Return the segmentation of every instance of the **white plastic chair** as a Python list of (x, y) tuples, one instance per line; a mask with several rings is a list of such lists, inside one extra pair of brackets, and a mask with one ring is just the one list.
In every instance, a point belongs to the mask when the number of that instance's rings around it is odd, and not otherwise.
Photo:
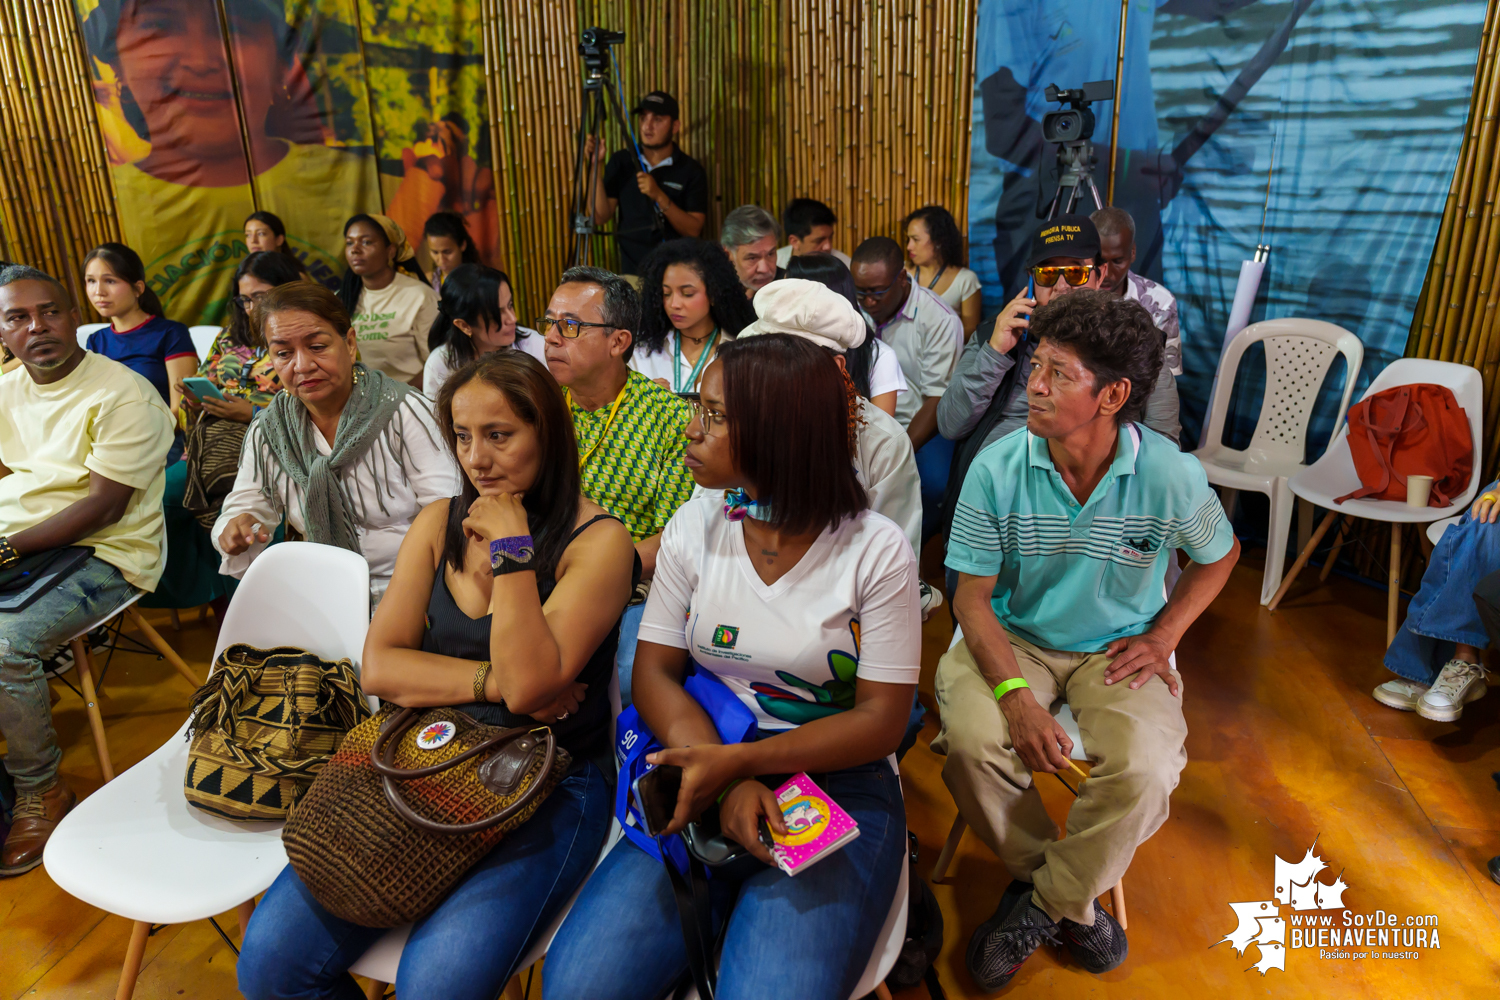
[[(1346, 360), (1346, 376), (1335, 419), (1335, 428), (1342, 424), (1362, 362), (1363, 346), (1354, 334), (1330, 323), (1309, 319), (1291, 318), (1264, 321), (1245, 328), (1232, 339), (1220, 361), (1217, 379), (1222, 391), (1215, 394), (1204, 447), (1192, 453), (1200, 460), (1211, 484), (1233, 490), (1250, 490), (1267, 495), (1271, 502), (1266, 558), (1260, 602), (1267, 605), (1281, 580), (1294, 503), (1287, 480), (1305, 468), (1306, 435), (1311, 414), (1328, 369), (1340, 353)], [(1266, 388), (1256, 428), (1247, 449), (1237, 450), (1221, 444), (1236, 372), (1247, 349), (1256, 342), (1265, 344)]]
[[(366, 995), (373, 998), (383, 997), (386, 986), (396, 980), (400, 958), (413, 926), (408, 924), (389, 931), (372, 945), (350, 968), (349, 972), (372, 979)], [(525, 970), (544, 957), (564, 920), (582, 891), (583, 882), (519, 962), (513, 975)], [(614, 744), (614, 722), (622, 712), (618, 673), (612, 672), (609, 689), (611, 746)], [(609, 833), (593, 867), (597, 868), (624, 833), (618, 823), (612, 819)]]
[(224, 327), (211, 325), (196, 325), (189, 328), (190, 337), (193, 343), (200, 364), (207, 359), (215, 340), (222, 331)]
[[(134, 922), (117, 995), (122, 1000), (132, 995), (151, 925), (199, 921), (238, 906), (242, 932), (252, 910), (254, 897), (269, 887), (286, 863), (279, 823), (238, 823), (189, 807), (182, 791), (188, 753), (186, 724), (160, 748), (80, 803), (62, 820), (47, 844), (43, 860), (49, 876), (66, 891), (85, 902)], [(369, 565), (356, 553), (320, 544), (290, 542), (271, 546), (253, 562), (230, 604), (219, 633), (214, 659), (232, 642), (246, 642), (263, 648), (278, 645), (300, 646), (326, 659), (350, 658), (358, 666), (369, 618)]]
[(1462, 518), (1462, 514), (1433, 522), (1427, 526), (1427, 535), (1431, 544), (1436, 545), (1449, 527), (1457, 523)]
[(108, 323), (93, 323), (80, 325), (76, 330), (77, 341), (80, 348), (87, 349), (87, 342), (88, 338), (91, 334), (108, 326)]
[(1474, 498), (1481, 483), (1482, 452), (1483, 386), (1479, 370), (1465, 365), (1426, 359), (1405, 358), (1395, 360), (1371, 382), (1362, 399), (1395, 386), (1423, 383), (1447, 386), (1465, 412), (1471, 428), (1473, 463), (1469, 484), (1450, 506), (1414, 508), (1401, 501), (1350, 499), (1339, 505), (1335, 499), (1361, 488), (1349, 446), (1347, 423), (1337, 431), (1324, 455), (1289, 481), (1289, 489), (1296, 495), (1328, 511), (1268, 605), (1273, 612), (1339, 514), (1392, 523), (1387, 614), (1387, 643), (1393, 641), (1396, 633), (1401, 559), (1401, 537), (1405, 524), (1424, 524), (1462, 514)]
[[(946, 873), (968, 827), (967, 821), (960, 812), (956, 817), (930, 877), (934, 884), (943, 883)], [(1049, 707), (1049, 711), (1066, 733), (1072, 744), (1071, 759), (1089, 762), (1078, 725), (1065, 700), (1058, 698)], [(1111, 899), (1115, 918), (1123, 930), (1129, 927), (1122, 878), (1111, 890)], [(963, 638), (961, 627), (956, 627), (949, 648), (950, 652)], [(1168, 657), (1172, 667), (1176, 668), (1175, 651)], [(1062, 780), (1060, 771), (1056, 776)]]

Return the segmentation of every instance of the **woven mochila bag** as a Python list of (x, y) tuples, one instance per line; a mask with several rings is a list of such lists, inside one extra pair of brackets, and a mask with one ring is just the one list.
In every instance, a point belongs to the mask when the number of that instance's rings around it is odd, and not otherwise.
[(238, 642), (221, 653), (209, 678), (194, 696), (189, 727), (192, 738), (183, 790), (189, 804), (229, 819), (241, 821), (282, 821), (339, 747), (348, 732), (371, 714), (350, 659), (330, 663), (303, 649), (288, 646), (264, 650)]
[(318, 902), (337, 917), (370, 928), (390, 928), (414, 921), (432, 912), (461, 877), (508, 834), (530, 818), (567, 773), (571, 760), (547, 726), (503, 728), (482, 724), (454, 708), (418, 709), (387, 705), (372, 718), (355, 728), (292, 812), (282, 836), (290, 864)]

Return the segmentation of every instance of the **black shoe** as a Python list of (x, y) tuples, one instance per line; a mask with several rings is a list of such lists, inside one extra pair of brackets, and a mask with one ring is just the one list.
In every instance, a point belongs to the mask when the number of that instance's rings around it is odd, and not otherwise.
[(1044, 912), (1033, 904), (1030, 886), (1012, 902), (1003, 897), (996, 913), (976, 930), (970, 941), (966, 955), (966, 965), (975, 982), (987, 992), (997, 991), (1011, 980), (1024, 961), (1032, 955), (1044, 940), (1059, 946), (1058, 925)]
[(1489, 860), (1487, 867), (1491, 879), (1497, 883), (1500, 883), (1500, 855)]
[(1093, 903), (1095, 920), (1093, 926), (1085, 926), (1067, 919), (1060, 921), (1061, 933), (1074, 960), (1089, 972), (1097, 974), (1107, 972), (1121, 965), (1128, 955), (1128, 944), (1124, 930), (1096, 899)]
[(1003, 922), (1020, 900), (1034, 889), (1033, 883), (1016, 879), (1011, 881), (1003, 893), (995, 914), (992, 918), (996, 926)]

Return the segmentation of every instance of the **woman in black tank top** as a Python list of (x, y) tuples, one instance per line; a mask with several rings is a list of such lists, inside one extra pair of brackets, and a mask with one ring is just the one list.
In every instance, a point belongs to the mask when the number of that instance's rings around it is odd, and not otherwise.
[[(577, 452), (569, 410), (547, 368), (521, 351), (483, 356), (453, 373), (437, 398), (439, 422), (465, 476), (461, 494), (423, 509), (402, 544), (391, 583), (371, 622), (361, 667), (365, 691), (405, 707), (454, 706), (482, 722), (504, 726), (547, 724), (574, 759), (569, 774), (529, 820), (469, 871), (435, 912), (415, 925), (402, 955), (396, 985), (402, 995), (492, 998), (504, 987), (536, 930), (546, 927), (591, 870), (608, 832), (613, 801), (609, 698), (619, 621), (640, 571), (631, 536), (621, 523), (580, 496)], [(266, 895), (238, 966), (245, 996), (359, 995), (346, 970), (384, 931), (349, 925), (321, 909), (288, 866)]]

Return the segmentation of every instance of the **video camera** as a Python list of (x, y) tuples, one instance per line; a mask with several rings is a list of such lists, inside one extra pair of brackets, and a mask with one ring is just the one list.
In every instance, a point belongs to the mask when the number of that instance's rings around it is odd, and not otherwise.
[(609, 47), (623, 43), (625, 36), (624, 32), (613, 31), (595, 26), (584, 29), (580, 35), (579, 52), (587, 69), (591, 72), (601, 74), (609, 67)]
[(1045, 93), (1046, 100), (1053, 103), (1068, 103), (1069, 109), (1048, 112), (1042, 119), (1042, 133), (1045, 141), (1055, 143), (1086, 141), (1092, 137), (1096, 122), (1090, 106), (1093, 102), (1112, 100), (1114, 95), (1114, 80), (1087, 82), (1081, 88), (1061, 90), (1054, 84), (1047, 87)]

